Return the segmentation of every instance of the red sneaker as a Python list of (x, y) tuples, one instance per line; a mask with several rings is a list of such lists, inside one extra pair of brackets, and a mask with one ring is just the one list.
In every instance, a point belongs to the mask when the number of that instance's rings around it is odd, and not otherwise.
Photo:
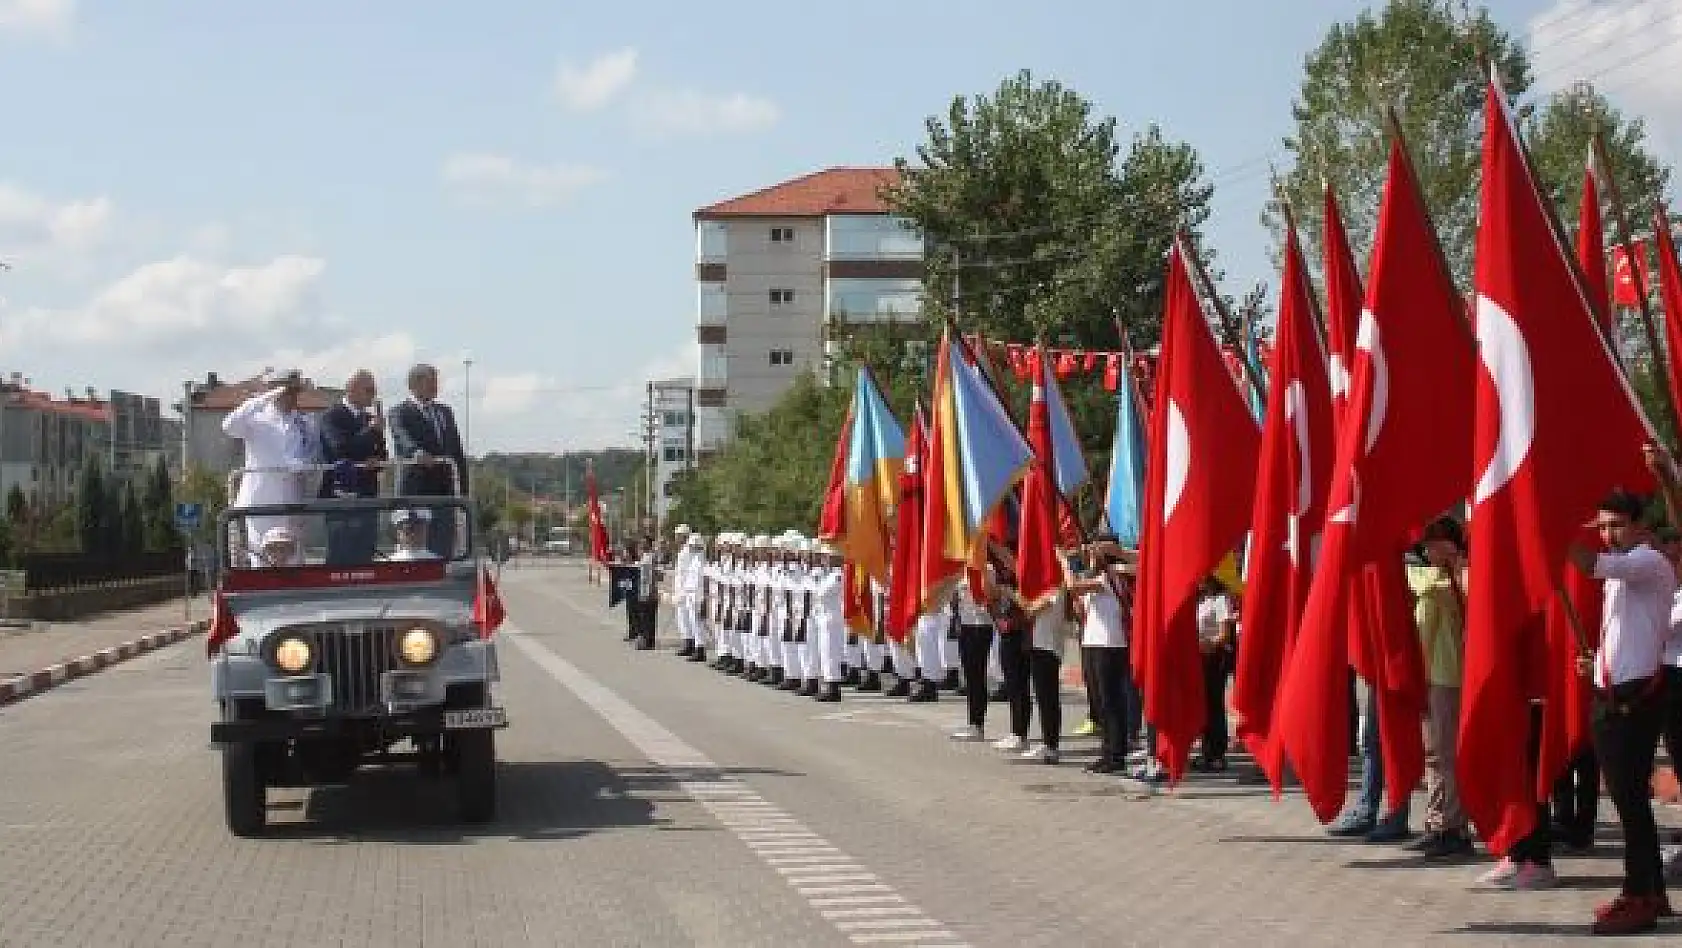
[(1637, 934), (1656, 930), (1659, 906), (1656, 898), (1620, 896), (1596, 910), (1596, 919), (1592, 927), (1593, 935), (1610, 936)]

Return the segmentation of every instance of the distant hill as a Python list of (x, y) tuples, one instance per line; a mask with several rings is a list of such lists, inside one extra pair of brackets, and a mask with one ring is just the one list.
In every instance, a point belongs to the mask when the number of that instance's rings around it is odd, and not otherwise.
[(568, 452), (563, 454), (541, 453), (492, 453), (474, 460), (474, 470), (495, 480), (509, 482), (515, 493), (561, 499), (569, 485), (574, 503), (582, 501), (586, 463), (593, 462), (600, 492), (605, 495), (621, 487), (640, 486), (644, 459), (642, 452), (634, 449), (609, 449), (601, 451)]

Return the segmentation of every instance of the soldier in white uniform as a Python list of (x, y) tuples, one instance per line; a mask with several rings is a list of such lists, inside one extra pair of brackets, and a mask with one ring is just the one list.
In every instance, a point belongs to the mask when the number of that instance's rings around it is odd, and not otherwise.
[[(302, 503), (306, 494), (305, 479), (301, 469), (316, 462), (316, 437), (307, 417), (296, 407), (301, 384), (294, 373), (285, 383), (246, 399), (221, 422), (225, 434), (243, 441), (245, 468), (270, 469), (241, 475), (233, 508)], [(271, 528), (282, 527), (295, 536), (301, 533), (291, 517), (251, 517), (245, 522), (247, 555), (255, 556), (262, 547), (263, 538)]]
[(797, 647), (804, 683), (801, 696), (816, 698), (823, 692), (815, 609), (816, 589), (825, 570), (818, 557), (816, 541), (808, 540), (802, 544), (803, 573), (796, 594), (796, 604), (800, 614), (797, 623)]
[(949, 605), (943, 605), (928, 614), (919, 616), (914, 625), (914, 630), (917, 667), (914, 675), (915, 682), (907, 698), (913, 702), (933, 702), (938, 700), (938, 685), (945, 676), (946, 668), (942, 648), (952, 621), (952, 613)]
[(686, 543), (687, 555), (680, 554), (677, 581), (679, 592), (678, 606), (680, 631), (687, 626), (690, 635), (687, 659), (698, 663), (705, 662), (706, 648), (706, 629), (703, 623), (702, 603), (704, 596), (703, 584), (706, 565), (706, 537), (693, 533)]
[(868, 631), (859, 635), (859, 663), (863, 673), (857, 690), (863, 693), (882, 692), (881, 674), (884, 669), (885, 648), (882, 644), (886, 598), (886, 590), (874, 580), (867, 580), (871, 626)]
[(825, 560), (814, 572), (811, 586), (812, 616), (808, 625), (811, 650), (817, 658), (823, 683), (815, 699), (827, 703), (840, 702), (847, 633), (844, 615), (842, 558), (838, 550), (826, 543), (819, 543), (818, 550)]
[(750, 574), (750, 625), (753, 637), (750, 644), (754, 665), (747, 679), (756, 683), (771, 682), (773, 677), (771, 664), (772, 652), (769, 641), (771, 585), (773, 579), (772, 558), (776, 550), (770, 537), (762, 535), (756, 538), (756, 563)]
[(682, 645), (676, 654), (680, 657), (687, 657), (693, 653), (695, 646), (695, 631), (683, 606), (683, 587), (685, 573), (693, 552), (688, 542), (693, 534), (688, 524), (679, 524), (674, 530), (674, 537), (677, 545), (669, 578), (670, 585), (665, 597), (672, 605), (675, 621)]
[(781, 622), (774, 626), (784, 678), (779, 687), (783, 690), (798, 692), (803, 689), (803, 666), (799, 658), (797, 635), (798, 610), (804, 570), (801, 560), (804, 538), (791, 531), (784, 534), (783, 559), (778, 589), (778, 603), (782, 608)]

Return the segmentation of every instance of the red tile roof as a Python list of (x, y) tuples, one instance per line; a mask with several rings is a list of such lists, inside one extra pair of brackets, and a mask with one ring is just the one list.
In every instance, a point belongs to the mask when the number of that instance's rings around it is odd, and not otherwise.
[(897, 184), (901, 178), (896, 168), (832, 168), (816, 172), (742, 196), (720, 202), (697, 210), (693, 215), (697, 220), (736, 217), (819, 217), (831, 214), (878, 214), (890, 211), (880, 195), (884, 188)]
[(58, 399), (47, 393), (6, 383), (3, 387), (9, 404), (31, 410), (70, 416), (98, 422), (109, 421), (109, 403), (96, 398), (91, 399), (78, 396), (65, 400)]
[[(219, 381), (213, 385), (195, 385), (192, 395), (192, 406), (194, 410), (231, 411), (252, 396), (266, 390), (267, 386), (260, 377), (239, 382), (229, 383)], [(337, 390), (315, 387), (313, 382), (307, 379), (303, 382), (305, 386), (299, 393), (299, 409), (306, 412), (324, 411), (344, 396)]]

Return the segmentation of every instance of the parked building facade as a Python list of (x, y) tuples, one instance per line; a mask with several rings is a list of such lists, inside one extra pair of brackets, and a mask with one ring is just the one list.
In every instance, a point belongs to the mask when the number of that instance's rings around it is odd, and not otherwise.
[(889, 212), (881, 192), (899, 181), (893, 168), (831, 168), (696, 210), (697, 355), (695, 445), (702, 457), (726, 441), (734, 414), (768, 410), (804, 369), (822, 372), (835, 340), (851, 326), (921, 320), (923, 239), (907, 221)]
[(181, 430), (178, 422), (162, 417), (160, 399), (115, 390), (103, 398), (91, 387), (80, 392), (68, 391), (61, 397), (34, 389), (19, 372), (0, 379), (0, 496), (8, 495), (15, 485), (37, 509), (50, 509), (72, 501), (89, 458), (99, 460), (106, 472), (124, 478), (150, 473), (161, 459), (175, 471)]
[(652, 486), (654, 499), (653, 508), (661, 524), (665, 525), (673, 501), (673, 478), (679, 472), (687, 469), (693, 464), (695, 452), (694, 437), (695, 379), (685, 377), (650, 382), (653, 421), (650, 427), (653, 433)]

